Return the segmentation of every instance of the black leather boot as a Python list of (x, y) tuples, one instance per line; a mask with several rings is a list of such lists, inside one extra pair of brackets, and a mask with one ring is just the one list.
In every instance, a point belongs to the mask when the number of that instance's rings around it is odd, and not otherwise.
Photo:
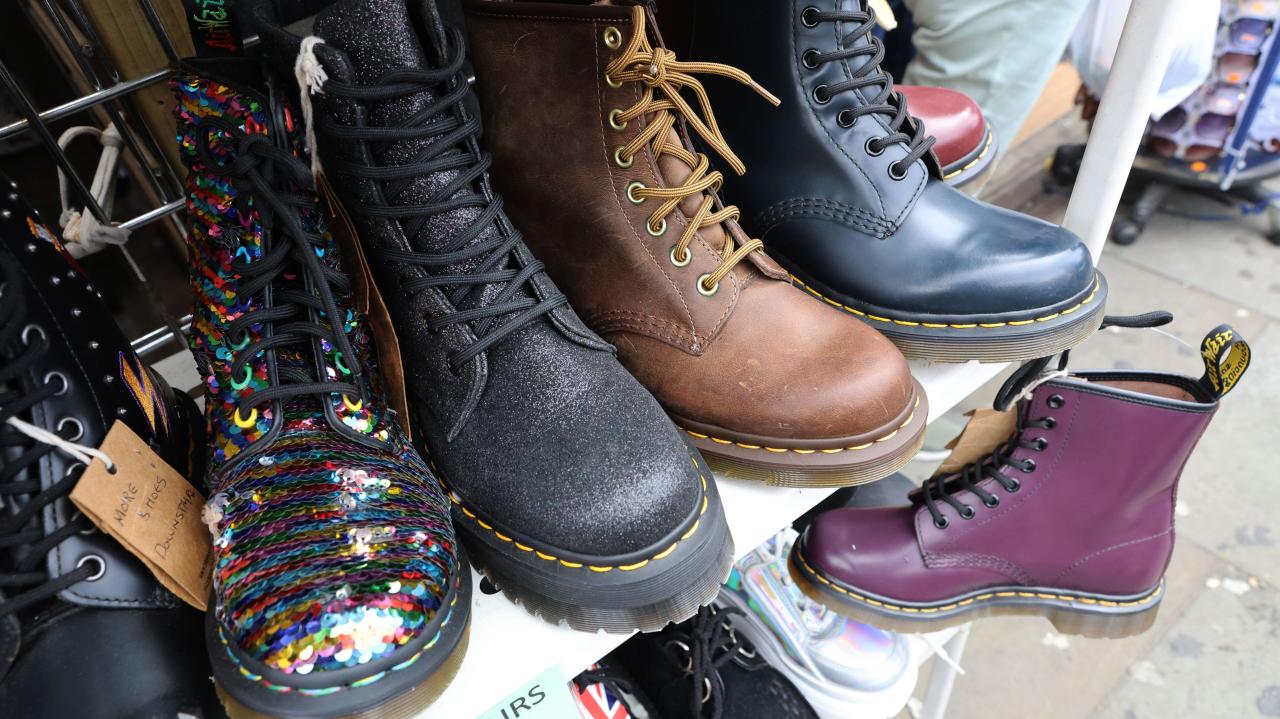
[(402, 349), (415, 438), (423, 442), (453, 501), (455, 525), (473, 561), (505, 593), (548, 620), (591, 631), (653, 630), (687, 617), (713, 598), (731, 562), (732, 543), (711, 474), (655, 401), (616, 359), (614, 349), (580, 322), (504, 213), (487, 175), (490, 159), (478, 146), (480, 126), (464, 68), (464, 34), (442, 24), (434, 0), (327, 0), (260, 4), (254, 11), (264, 48), (289, 82), (306, 33), (320, 39), (303, 64), (322, 68), (327, 77), (310, 100), (324, 173), (353, 217), (378, 287), (389, 308)]
[(64, 717), (123, 719), (221, 716), (208, 679), (210, 668), (202, 650), (201, 615), (159, 586), (147, 569), (112, 538), (97, 531), (66, 498), (86, 467), (76, 456), (26, 434), (35, 427), (78, 445), (97, 448), (116, 419), (125, 423), (181, 474), (198, 482), (203, 468), (192, 465), (205, 438), (195, 403), (141, 364), (92, 285), (60, 248), (53, 233), (0, 175), (0, 415), (0, 714), (9, 719), (60, 719)]
[(783, 100), (776, 110), (730, 82), (707, 83), (724, 136), (748, 167), (744, 177), (726, 171), (725, 197), (743, 210), (743, 223), (813, 296), (865, 320), (891, 338), (907, 357), (949, 361), (1003, 361), (1047, 356), (1077, 344), (1094, 331), (1101, 321), (1107, 288), (1080, 239), (1058, 226), (979, 202), (945, 185), (931, 139), (878, 64), (884, 48), (870, 33), (876, 23), (864, 0), (787, 0), (745, 3), (732, 0), (698, 0), (693, 59), (725, 63), (741, 68)]

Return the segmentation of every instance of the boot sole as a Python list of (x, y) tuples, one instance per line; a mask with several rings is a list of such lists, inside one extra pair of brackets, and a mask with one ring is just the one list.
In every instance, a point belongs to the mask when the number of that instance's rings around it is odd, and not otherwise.
[(982, 142), (970, 153), (942, 169), (944, 182), (974, 197), (978, 196), (993, 173), (999, 146), (995, 139), (994, 133), (988, 123)]
[(1095, 638), (1125, 638), (1143, 633), (1154, 624), (1164, 590), (1164, 579), (1150, 591), (1140, 595), (1120, 597), (1083, 593), (1071, 590), (1022, 586), (990, 587), (936, 603), (911, 603), (885, 598), (851, 587), (825, 576), (803, 557), (798, 541), (788, 560), (789, 574), (803, 593), (845, 617), (888, 631), (903, 633), (928, 633), (992, 616), (1042, 616), (1048, 619), (1059, 633)]
[(864, 436), (799, 443), (795, 440), (741, 435), (717, 428), (709, 427), (675, 417), (676, 425), (688, 435), (714, 471), (775, 486), (806, 488), (827, 488), (851, 486), (873, 482), (888, 476), (905, 466), (916, 453), (923, 442), (928, 413), (928, 402), (923, 387), (913, 378), (914, 398), (900, 416), (881, 428)]
[(424, 632), (421, 647), (412, 643), (390, 655), (395, 658), (378, 664), (386, 667), (372, 672), (369, 665), (323, 673), (333, 684), (302, 683), (301, 679), (320, 678), (319, 674), (297, 677), (269, 669), (259, 662), (239, 655), (222, 641), (212, 607), (206, 615), (206, 643), (212, 666), (216, 692), (230, 719), (411, 719), (428, 707), (444, 692), (462, 664), (469, 641), (472, 580), (465, 554), (459, 548), (457, 573), (458, 581), (442, 605), (450, 608)]
[[(789, 265), (794, 284), (826, 303), (856, 316), (888, 337), (907, 358), (953, 363), (975, 360), (985, 363), (1018, 361), (1050, 356), (1078, 345), (1094, 333), (1102, 322), (1108, 290), (1106, 279), (1098, 272), (1092, 287), (1060, 305), (1006, 316), (933, 318), (858, 306), (857, 302), (821, 285)], [(782, 263), (786, 259), (775, 256)]]
[(531, 614), (554, 624), (565, 624), (578, 631), (620, 633), (657, 631), (669, 623), (684, 621), (715, 598), (733, 563), (733, 543), (712, 476), (697, 459), (693, 459), (701, 476), (703, 490), (698, 505), (682, 525), (650, 547), (622, 556), (582, 556), (507, 534), (460, 502), (454, 493), (454, 527), (467, 546), (475, 566), (501, 592)]

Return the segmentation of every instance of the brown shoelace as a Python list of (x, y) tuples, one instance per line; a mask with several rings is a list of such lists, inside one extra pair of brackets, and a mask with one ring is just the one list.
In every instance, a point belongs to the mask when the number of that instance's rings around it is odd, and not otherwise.
[[(668, 188), (647, 187), (638, 182), (629, 183), (627, 197), (638, 204), (651, 197), (662, 201), (649, 217), (647, 230), (654, 236), (662, 235), (666, 227), (666, 217), (687, 198), (701, 193), (702, 202), (671, 251), (671, 261), (681, 267), (690, 260), (689, 247), (699, 229), (739, 218), (741, 212), (730, 204), (715, 212), (713, 198), (707, 191), (719, 191), (723, 178), (722, 172), (710, 170), (709, 161), (705, 154), (689, 152), (682, 144), (670, 142), (670, 134), (680, 117), (740, 175), (746, 168), (728, 146), (718, 126), (703, 86), (692, 74), (697, 73), (724, 76), (748, 86), (776, 106), (780, 101), (741, 70), (718, 63), (679, 61), (671, 50), (651, 47), (647, 38), (645, 9), (637, 4), (632, 9), (633, 36), (606, 70), (606, 82), (615, 87), (627, 82), (643, 82), (644, 94), (636, 104), (624, 110), (613, 110), (608, 117), (612, 126), (620, 129), (632, 120), (650, 114), (650, 121), (642, 132), (614, 153), (619, 166), (628, 167), (647, 143), (656, 160), (665, 154), (676, 157), (692, 170), (681, 186)], [(732, 236), (726, 231), (721, 263), (716, 270), (699, 278), (699, 290), (709, 295), (717, 291), (719, 282), (746, 256), (764, 247), (760, 239), (752, 239), (736, 248)], [(681, 89), (689, 89), (697, 99), (701, 115), (681, 95)]]

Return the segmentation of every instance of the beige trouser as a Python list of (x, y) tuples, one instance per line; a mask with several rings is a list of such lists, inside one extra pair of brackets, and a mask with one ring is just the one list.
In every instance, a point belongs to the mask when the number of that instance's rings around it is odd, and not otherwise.
[(908, 84), (942, 86), (966, 92), (983, 108), (1004, 148), (1010, 143), (1027, 116), (1064, 51), (1088, 0), (904, 0), (917, 26), (913, 38), (918, 53), (908, 67), (903, 80)]

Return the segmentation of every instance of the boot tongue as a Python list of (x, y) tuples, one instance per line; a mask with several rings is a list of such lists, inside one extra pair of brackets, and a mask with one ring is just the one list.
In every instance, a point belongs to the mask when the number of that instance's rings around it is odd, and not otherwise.
[[(351, 81), (363, 85), (374, 85), (388, 73), (397, 70), (436, 70), (445, 63), (446, 31), (434, 3), (424, 0), (348, 0), (331, 5), (317, 16), (313, 30), (328, 46), (345, 52), (350, 66)], [(479, 208), (465, 207), (429, 216), (416, 233), (407, 232), (410, 221), (401, 222), (415, 251), (439, 252), (464, 228), (470, 225), (481, 212)], [(373, 127), (400, 125), (436, 100), (436, 91), (425, 90), (390, 100), (368, 103), (368, 124)], [(386, 187), (399, 190), (386, 198), (394, 206), (425, 204), (436, 191), (456, 178), (459, 171), (451, 170), (418, 175), (401, 189), (389, 182)], [(434, 137), (373, 145), (375, 162), (380, 166), (410, 164), (426, 148), (439, 139)], [(480, 292), (472, 293), (465, 306), (482, 304), (502, 290), (500, 285), (488, 285)], [(440, 269), (445, 273), (470, 273), (485, 259), (481, 257)], [(491, 239), (498, 232), (496, 225), (490, 225), (471, 244)], [(467, 187), (453, 196), (484, 192), (482, 187)], [(460, 146), (445, 151), (441, 157), (468, 152)], [(509, 264), (505, 260), (490, 269), (503, 269)], [(516, 296), (525, 296), (523, 288)]]

